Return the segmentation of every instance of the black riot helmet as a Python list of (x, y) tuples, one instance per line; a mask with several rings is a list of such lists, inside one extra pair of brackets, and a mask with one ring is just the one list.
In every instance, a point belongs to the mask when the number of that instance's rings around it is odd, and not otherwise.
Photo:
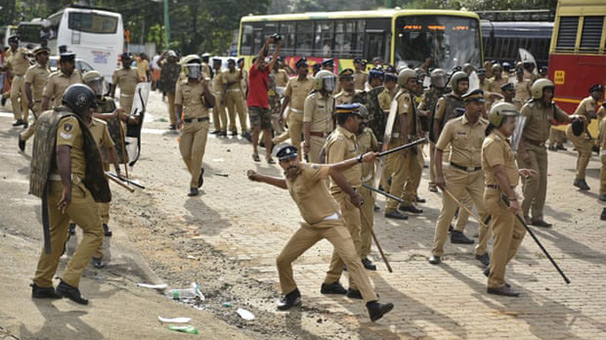
[(85, 115), (90, 108), (96, 108), (97, 104), (95, 98), (95, 94), (91, 88), (86, 85), (82, 84), (72, 84), (66, 89), (64, 94), (62, 98), (62, 104), (68, 108), (74, 113), (81, 117)]

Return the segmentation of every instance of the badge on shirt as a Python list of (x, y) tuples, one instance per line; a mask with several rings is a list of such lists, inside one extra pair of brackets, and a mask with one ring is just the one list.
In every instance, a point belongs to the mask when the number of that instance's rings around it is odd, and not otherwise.
[(71, 124), (67, 123), (65, 124), (64, 125), (64, 130), (65, 132), (69, 132), (72, 131), (73, 127)]

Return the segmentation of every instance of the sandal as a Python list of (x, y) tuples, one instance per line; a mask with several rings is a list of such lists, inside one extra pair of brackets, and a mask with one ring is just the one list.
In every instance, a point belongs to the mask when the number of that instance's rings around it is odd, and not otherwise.
[(266, 158), (268, 164), (276, 164), (275, 160), (271, 157), (267, 157), (269, 158)]
[(252, 157), (255, 162), (260, 162), (260, 158), (258, 154), (253, 154)]

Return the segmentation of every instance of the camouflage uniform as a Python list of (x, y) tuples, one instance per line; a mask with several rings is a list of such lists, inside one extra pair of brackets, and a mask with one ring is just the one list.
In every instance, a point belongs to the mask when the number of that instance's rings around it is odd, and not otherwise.
[(357, 93), (352, 100), (353, 103), (359, 103), (365, 105), (368, 111), (368, 125), (372, 130), (379, 143), (382, 143), (384, 134), (387, 117), (385, 115), (379, 104), (378, 95), (384, 90), (384, 86), (379, 86), (370, 90)]

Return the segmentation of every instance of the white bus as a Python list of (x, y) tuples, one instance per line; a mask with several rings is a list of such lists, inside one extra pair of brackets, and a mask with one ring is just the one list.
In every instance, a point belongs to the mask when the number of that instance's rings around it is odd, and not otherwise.
[(123, 23), (121, 14), (98, 8), (72, 5), (52, 15), (48, 19), (50, 25), (48, 46), (51, 50), (51, 54), (59, 54), (59, 46), (66, 45), (68, 51), (76, 52), (76, 57), (89, 63), (96, 70), (103, 74), (107, 82), (111, 82), (113, 71), (119, 66), (119, 57), (123, 51), (124, 41), (124, 34)]

